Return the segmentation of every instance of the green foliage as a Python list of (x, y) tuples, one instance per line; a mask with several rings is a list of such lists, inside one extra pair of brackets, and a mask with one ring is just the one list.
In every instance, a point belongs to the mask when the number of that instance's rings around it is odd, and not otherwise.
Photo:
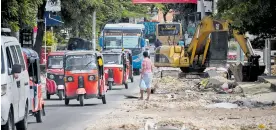
[(276, 17), (276, 4), (275, 0), (219, 0), (218, 3), (218, 12), (217, 17), (218, 17), (232, 21), (231, 26), (232, 24), (232, 27), (239, 30), (243, 33), (248, 31), (250, 34), (257, 35), (265, 37), (271, 37), (276, 35), (276, 23), (274, 20)]
[[(47, 31), (46, 34), (46, 45), (49, 46), (55, 45), (57, 43), (56, 39), (54, 35), (51, 31)], [(45, 41), (45, 34), (43, 38), (43, 44)]]
[(73, 28), (73, 32), (77, 32), (74, 34), (84, 38), (92, 39), (92, 15), (94, 10), (98, 11), (96, 15), (97, 19), (97, 32), (99, 32), (100, 31), (102, 26), (103, 26), (108, 22), (118, 19), (130, 17), (147, 17), (146, 12), (147, 14), (149, 5), (142, 4), (140, 5), (132, 4), (131, 0), (114, 0), (110, 1), (104, 0), (83, 0), (79, 1), (73, 0), (63, 0), (61, 1), (62, 7), (62, 17), (65, 22), (65, 26), (68, 27)]
[(42, 4), (43, 0), (2, 0), (1, 3), (1, 18), (2, 18), (1, 22), (8, 25), (12, 30), (13, 31), (18, 31), (20, 28), (21, 27), (25, 26), (32, 27), (36, 24), (36, 15), (37, 9), (40, 4)]

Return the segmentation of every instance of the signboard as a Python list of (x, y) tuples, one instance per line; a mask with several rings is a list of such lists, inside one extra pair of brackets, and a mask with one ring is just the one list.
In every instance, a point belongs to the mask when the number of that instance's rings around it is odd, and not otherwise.
[(46, 11), (58, 12), (61, 11), (61, 4), (60, 0), (47, 0), (46, 6), (45, 7)]
[(197, 0), (132, 0), (132, 3), (137, 4), (135, 3), (139, 4), (143, 4), (158, 3), (190, 3), (197, 4)]
[(59, 22), (61, 21), (61, 17), (57, 15), (53, 15), (53, 13), (51, 12), (46, 11), (44, 14), (44, 18), (46, 18), (46, 26), (60, 26), (64, 23)]
[[(104, 36), (122, 36), (122, 33), (120, 32), (109, 32), (104, 34), (106, 35)], [(138, 33), (123, 33), (123, 36), (139, 36), (142, 34)]]

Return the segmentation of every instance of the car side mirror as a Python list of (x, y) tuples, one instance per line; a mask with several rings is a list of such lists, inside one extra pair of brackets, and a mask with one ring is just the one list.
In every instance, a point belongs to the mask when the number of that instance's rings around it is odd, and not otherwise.
[(14, 64), (12, 67), (12, 69), (11, 74), (20, 73), (21, 73), (21, 68), (22, 68), (20, 64)]

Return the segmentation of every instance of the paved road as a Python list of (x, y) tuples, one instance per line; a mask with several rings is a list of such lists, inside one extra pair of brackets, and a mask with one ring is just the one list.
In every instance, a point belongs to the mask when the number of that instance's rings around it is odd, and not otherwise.
[(107, 104), (102, 104), (102, 101), (99, 99), (92, 99), (84, 100), (85, 106), (81, 107), (77, 100), (70, 100), (69, 106), (65, 106), (64, 101), (57, 100), (58, 98), (57, 96), (53, 96), (54, 99), (45, 101), (46, 116), (43, 117), (43, 123), (36, 123), (35, 117), (31, 116), (29, 118), (29, 123), (28, 130), (84, 130), (88, 126), (98, 119), (111, 112), (112, 112), (115, 107), (119, 105), (118, 101), (125, 100), (124, 94), (128, 94), (133, 93), (137, 91), (138, 93), (139, 89), (138, 82), (140, 78), (136, 77), (134, 79), (135, 83), (129, 83), (129, 89), (124, 89), (124, 86), (118, 86), (113, 88), (116, 90), (108, 91), (107, 94)]

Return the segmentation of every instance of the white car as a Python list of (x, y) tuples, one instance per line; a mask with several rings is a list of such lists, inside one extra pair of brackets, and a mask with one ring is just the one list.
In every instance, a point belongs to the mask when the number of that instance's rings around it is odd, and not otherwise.
[(15, 126), (17, 130), (27, 130), (27, 120), (29, 109), (29, 76), (25, 65), (25, 61), (23, 57), (22, 50), (20, 44), (16, 38), (8, 36), (1, 36), (1, 130), (15, 130)]

